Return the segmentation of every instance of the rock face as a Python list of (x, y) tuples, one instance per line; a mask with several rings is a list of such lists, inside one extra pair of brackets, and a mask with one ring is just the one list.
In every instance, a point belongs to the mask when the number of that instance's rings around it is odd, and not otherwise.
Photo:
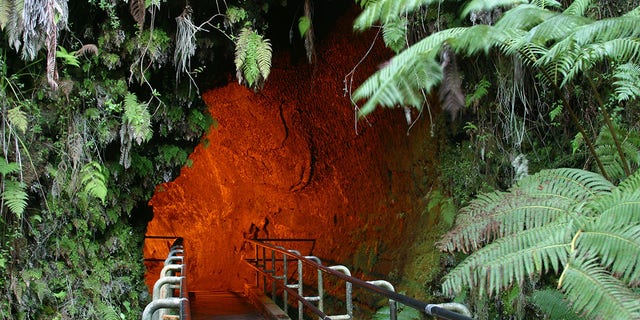
[[(389, 272), (402, 273), (407, 249), (424, 228), (419, 222), (430, 159), (438, 148), (429, 136), (428, 117), (422, 117), (409, 133), (402, 109), (379, 110), (365, 120), (355, 121), (354, 109), (348, 96), (344, 96), (345, 76), (357, 65), (353, 89), (390, 56), (378, 38), (373, 50), (367, 54), (376, 34), (354, 34), (351, 26), (356, 13), (353, 9), (337, 21), (331, 33), (319, 41), (317, 65), (293, 65), (287, 53), (278, 53), (263, 91), (256, 92), (234, 83), (207, 92), (204, 96), (210, 112), (217, 122), (191, 156), (192, 165), (184, 168), (177, 180), (159, 186), (150, 202), (155, 216), (148, 226), (147, 235), (172, 235), (184, 237), (188, 260), (189, 290), (241, 290), (244, 282), (254, 282), (255, 277), (241, 261), (244, 254), (243, 238), (299, 238), (316, 239), (313, 248), (298, 242), (304, 254), (312, 253), (328, 263), (340, 263), (351, 267), (356, 273), (385, 277)], [(149, 283), (153, 280), (157, 267), (149, 265)], [(357, 63), (366, 55), (363, 64)]]

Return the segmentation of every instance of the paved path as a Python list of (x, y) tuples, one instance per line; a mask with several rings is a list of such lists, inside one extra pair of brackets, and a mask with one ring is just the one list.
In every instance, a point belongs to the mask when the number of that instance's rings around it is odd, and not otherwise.
[(195, 292), (190, 294), (190, 302), (191, 306), (192, 320), (264, 320), (264, 318), (252, 304), (240, 293), (228, 292)]

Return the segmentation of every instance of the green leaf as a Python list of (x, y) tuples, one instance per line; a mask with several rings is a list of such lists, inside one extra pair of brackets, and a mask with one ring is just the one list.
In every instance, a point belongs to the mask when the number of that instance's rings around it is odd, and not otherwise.
[(81, 183), (84, 187), (84, 192), (87, 194), (97, 198), (101, 200), (104, 205), (107, 193), (106, 180), (106, 176), (103, 168), (99, 163), (95, 161), (91, 161), (83, 166), (81, 170)]
[(24, 134), (26, 131), (28, 127), (28, 123), (27, 116), (25, 112), (21, 110), (19, 106), (16, 107), (8, 110), (7, 113), (7, 117), (9, 121), (9, 123)]
[(5, 204), (13, 214), (14, 214), (19, 218), (21, 218), (27, 206), (28, 195), (25, 190), (27, 189), (24, 184), (20, 182), (9, 180), (4, 180), (4, 189), (2, 193), (2, 198)]
[(62, 59), (62, 60), (64, 64), (73, 66), (78, 67), (80, 66), (78, 58), (73, 54), (72, 53), (68, 53), (66, 49), (64, 47), (60, 46), (59, 46), (57, 51), (56, 52), (56, 57)]
[(640, 318), (640, 295), (629, 288), (622, 282), (611, 276), (610, 272), (599, 265), (595, 259), (591, 259), (587, 260), (580, 257), (577, 257), (570, 260), (562, 274), (559, 282), (558, 287), (562, 289), (572, 304), (572, 308), (577, 312), (590, 318), (613, 319), (636, 319)]
[(305, 35), (309, 29), (311, 25), (311, 20), (306, 16), (301, 16), (299, 20), (298, 25), (299, 33), (301, 37), (305, 37)]

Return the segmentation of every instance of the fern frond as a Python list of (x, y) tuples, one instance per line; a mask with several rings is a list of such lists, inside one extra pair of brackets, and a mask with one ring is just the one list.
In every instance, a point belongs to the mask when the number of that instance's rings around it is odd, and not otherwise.
[(530, 296), (529, 300), (548, 316), (547, 319), (581, 320), (581, 318), (570, 309), (566, 301), (564, 296), (560, 291), (552, 289), (537, 290)]
[(632, 175), (628, 177), (619, 184), (617, 190), (621, 192), (631, 192), (640, 189), (640, 170), (636, 170)]
[(558, 272), (568, 259), (570, 244), (574, 231), (570, 223), (554, 223), (538, 228), (528, 230), (499, 239), (474, 253), (463, 261), (446, 275), (443, 280), (442, 289), (445, 294), (450, 295), (461, 292), (466, 286), (480, 289), (480, 295), (498, 293), (510, 286), (513, 282), (522, 283), (533, 275), (537, 275), (551, 270)]
[(557, 220), (559, 217), (566, 216), (575, 206), (599, 195), (609, 193), (614, 187), (610, 182), (598, 174), (578, 169), (565, 168), (561, 169), (544, 170), (521, 179), (508, 193), (496, 192), (480, 195), (467, 206), (459, 211), (454, 228), (444, 235), (437, 245), (440, 250), (452, 252), (457, 250), (465, 252), (475, 251), (494, 239), (522, 231), (526, 229), (540, 227)]
[(598, 63), (602, 61), (612, 61), (616, 62), (637, 61), (640, 57), (640, 40), (634, 37), (622, 38), (615, 39), (601, 43), (590, 44), (583, 47), (574, 58), (573, 63), (562, 70), (566, 72), (564, 81), (561, 86), (572, 80), (582, 71), (591, 69)]
[(236, 41), (235, 56), (234, 62), (236, 67), (236, 74), (240, 83), (246, 81), (249, 87), (253, 87), (261, 81), (265, 81), (268, 76), (270, 71), (272, 54), (270, 42), (252, 29), (248, 28), (243, 28), (238, 36)]
[(579, 314), (585, 314), (588, 318), (609, 319), (636, 319), (640, 318), (640, 296), (635, 292), (627, 287), (622, 282), (611, 276), (609, 272), (598, 264), (596, 259), (585, 260), (579, 257), (570, 260), (565, 267), (560, 279), (558, 286), (572, 303), (571, 307)]
[[(610, 178), (615, 181), (625, 177), (624, 165), (617, 150), (611, 131), (606, 126), (602, 126), (596, 142), (596, 152), (602, 163), (605, 171)], [(618, 127), (614, 125), (615, 134), (619, 137), (625, 137), (619, 141), (621, 149), (627, 162), (627, 165), (633, 169), (637, 169), (640, 165), (640, 134), (635, 130), (627, 130), (624, 132)]]
[(130, 12), (132, 16), (138, 25), (140, 31), (141, 30), (142, 30), (144, 26), (145, 21), (146, 9), (146, 4), (145, 0), (130, 0)]
[(4, 189), (2, 193), (2, 198), (4, 203), (10, 211), (14, 214), (19, 218), (21, 218), (27, 206), (28, 195), (26, 191), (26, 187), (23, 183), (11, 180), (4, 179)]
[(411, 106), (421, 109), (423, 101), (423, 96), (420, 90), (429, 91), (441, 82), (442, 72), (436, 58), (441, 48), (443, 42), (464, 32), (467, 28), (452, 28), (435, 33), (421, 40), (392, 58), (386, 66), (368, 78), (354, 93), (352, 98), (356, 101), (363, 99), (367, 99), (366, 103), (359, 109), (359, 115), (363, 116), (371, 112), (379, 105), (384, 107), (405, 106)]
[(103, 167), (96, 161), (92, 161), (83, 166), (81, 170), (81, 183), (84, 187), (84, 192), (89, 195), (95, 197), (99, 199), (104, 203), (106, 199), (107, 191), (106, 182), (107, 178), (103, 171)]
[(599, 174), (584, 170), (572, 168), (560, 168), (552, 169), (542, 170), (534, 175), (529, 176), (519, 181), (516, 187), (521, 190), (525, 190), (537, 195), (550, 194), (564, 197), (578, 202), (586, 200), (604, 193), (608, 193), (616, 187), (609, 181)]
[[(576, 247), (579, 253), (583, 256), (589, 256), (593, 253), (598, 255), (602, 266), (612, 271), (613, 275), (628, 284), (637, 285), (640, 281), (640, 225), (616, 225), (611, 223), (610, 220), (601, 218), (595, 222), (588, 225), (579, 235), (576, 240)], [(640, 209), (640, 198), (638, 198), (635, 206), (635, 210)]]
[(584, 16), (587, 10), (591, 4), (593, 0), (573, 0), (569, 6), (563, 11), (564, 14), (578, 16)]
[(599, 219), (620, 226), (640, 224), (640, 189), (632, 190), (616, 189), (611, 194), (596, 198), (589, 205), (585, 207), (585, 210), (591, 210), (599, 215)]
[(499, 29), (514, 29), (529, 30), (533, 27), (552, 17), (557, 15), (558, 13), (535, 5), (527, 4), (523, 4), (505, 12), (503, 16), (496, 22), (495, 27)]
[(481, 52), (487, 54), (492, 48), (500, 46), (512, 36), (505, 30), (491, 26), (482, 24), (466, 28), (458, 35), (447, 42), (458, 53), (470, 56)]
[(496, 8), (503, 7), (509, 8), (528, 3), (528, 0), (472, 0), (465, 6), (461, 14), (461, 17), (467, 17), (471, 12), (482, 11), (490, 11)]
[(121, 320), (121, 319), (120, 315), (116, 311), (114, 307), (103, 303), (100, 303), (96, 308), (99, 319), (106, 320)]
[(528, 38), (529, 41), (539, 45), (545, 45), (548, 43), (554, 43), (567, 37), (572, 34), (575, 30), (577, 28), (592, 22), (590, 19), (579, 16), (560, 14), (549, 18), (532, 28), (529, 33)]
[(21, 110), (19, 106), (15, 106), (17, 107), (7, 110), (7, 118), (10, 124), (19, 131), (25, 133), (28, 127), (28, 123), (27, 116), (25, 112)]
[(383, 26), (383, 39), (386, 46), (391, 49), (396, 53), (400, 52), (402, 50), (406, 47), (406, 41), (407, 27), (408, 21), (404, 18), (401, 18), (391, 21)]
[(8, 162), (5, 158), (1, 157), (0, 158), (0, 174), (4, 177), (11, 173), (15, 173), (20, 172), (21, 169), (19, 164), (14, 162)]
[(640, 97), (640, 65), (630, 62), (617, 66), (613, 75), (617, 80), (613, 83), (615, 90), (615, 96), (618, 101), (634, 100)]
[(578, 72), (586, 70), (607, 56), (615, 60), (636, 58), (640, 53), (637, 37), (640, 33), (640, 24), (637, 17), (624, 16), (600, 20), (576, 28), (576, 30), (564, 39), (554, 44), (544, 56), (538, 61), (538, 65), (551, 67), (556, 70), (554, 80), (560, 80), (560, 76), (565, 77), (563, 81), (556, 81), (563, 85), (573, 78)]
[(382, 25), (384, 25), (418, 9), (418, 8), (442, 1), (443, 0), (380, 0), (376, 1), (361, 1), (361, 5), (363, 5), (364, 9), (354, 21), (354, 30), (361, 31), (368, 29), (378, 22)]

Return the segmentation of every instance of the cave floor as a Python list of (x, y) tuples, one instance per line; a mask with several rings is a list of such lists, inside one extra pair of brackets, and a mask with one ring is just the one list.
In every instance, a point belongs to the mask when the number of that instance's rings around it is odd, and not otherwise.
[(190, 295), (192, 318), (194, 320), (264, 320), (264, 318), (259, 312), (243, 295), (239, 293), (219, 291), (207, 292), (195, 292)]

